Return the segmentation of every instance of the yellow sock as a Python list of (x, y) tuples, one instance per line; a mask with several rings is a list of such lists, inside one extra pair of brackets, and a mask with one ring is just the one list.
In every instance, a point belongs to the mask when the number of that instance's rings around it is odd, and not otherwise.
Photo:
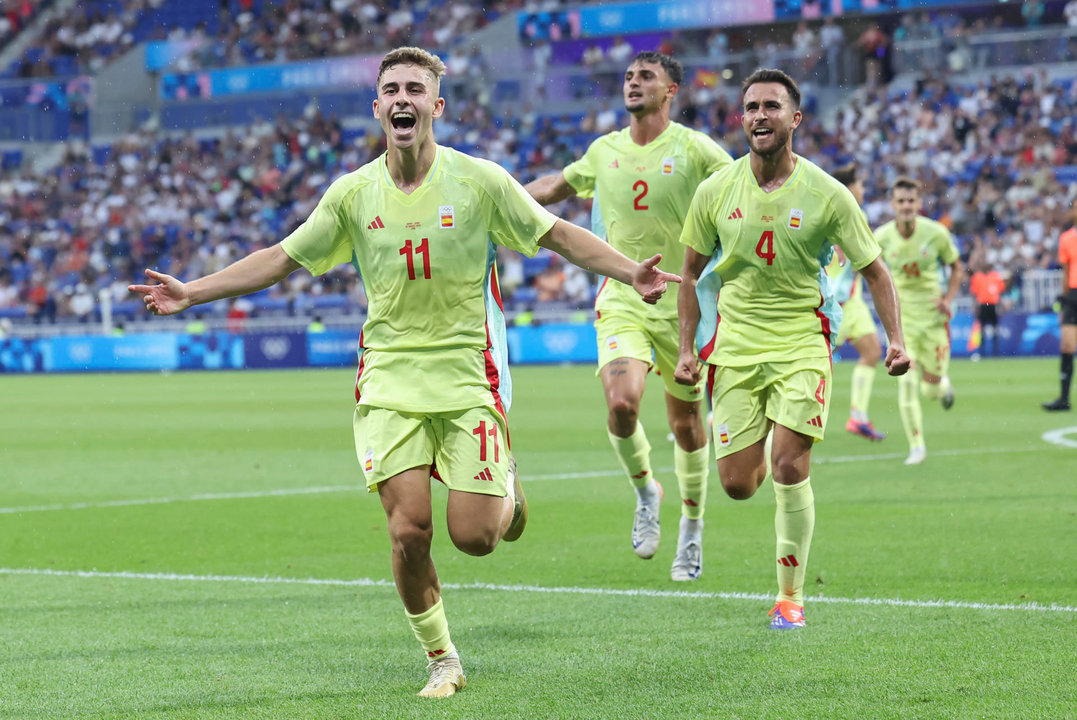
[(898, 378), (899, 388), (899, 409), (905, 431), (910, 448), (914, 448), (924, 445), (922, 412), (919, 397), (919, 381), (916, 375), (910, 372)]
[(405, 612), (412, 630), (430, 659), (442, 658), (457, 651), (450, 638), (447, 622), (443, 607), (442, 601), (439, 597), (438, 602), (425, 612), (415, 615)]
[(635, 430), (632, 435), (626, 438), (621, 438), (608, 431), (608, 435), (617, 457), (633, 486), (638, 489), (645, 487), (653, 478), (649, 456), (651, 448), (641, 424), (637, 423)]
[(778, 601), (791, 601), (803, 606), (803, 589), (807, 563), (814, 526), (815, 513), (813, 493), (810, 484), (810, 477), (794, 485), (773, 484), (776, 502), (775, 523), (777, 556)]
[(683, 450), (680, 446), (674, 443), (674, 464), (682, 501), (682, 515), (690, 519), (699, 519), (703, 517), (705, 507), (710, 457), (709, 445), (691, 452)]
[(852, 375), (851, 394), (851, 416), (859, 422), (867, 422), (869, 418), (869, 407), (873, 383), (877, 369), (873, 366), (862, 365), (858, 363), (854, 368)]

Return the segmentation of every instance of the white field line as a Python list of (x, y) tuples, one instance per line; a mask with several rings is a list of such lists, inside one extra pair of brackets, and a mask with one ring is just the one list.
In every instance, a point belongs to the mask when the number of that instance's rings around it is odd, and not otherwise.
[[(224, 493), (206, 493), (179, 497), (141, 498), (61, 504), (26, 506), (0, 507), (0, 515), (13, 514), (166, 504), (185, 502), (227, 500), (332, 493), (365, 491), (365, 485), (338, 485), (303, 488), (290, 488)], [(525, 482), (571, 480), (621, 476), (622, 470), (598, 470), (584, 472), (529, 475), (523, 475)], [(929, 457), (1040, 452), (1043, 448), (1024, 447), (1020, 448), (961, 448), (929, 452)], [(905, 453), (885, 453), (813, 458), (813, 464), (832, 464), (862, 462), (877, 462), (904, 459)], [(1058, 441), (1060, 436), (1072, 432), (1077, 432), (1077, 428), (1068, 428), (1044, 434), (1043, 439), (1047, 442), (1066, 447), (1077, 447), (1077, 442)], [(673, 473), (674, 467), (655, 467), (656, 472)]]
[[(333, 586), (340, 587), (395, 587), (391, 580), (363, 578), (348, 580), (338, 579), (234, 576), (226, 575), (196, 575), (190, 574), (78, 571), (26, 568), (0, 568), (0, 575), (12, 575), (183, 582), (208, 582), (277, 585)], [(557, 594), (685, 599), (694, 600), (728, 600), (773, 601), (773, 594), (733, 592), (699, 592), (645, 589), (622, 589), (568, 586), (507, 585), (484, 583), (443, 583), (442, 587), (460, 590), (478, 590), (540, 594)], [(820, 597), (807, 597), (808, 603), (885, 606), (890, 607), (962, 609), (988, 611), (1012, 611), (1062, 613), (1077, 613), (1077, 607), (1056, 604), (1046, 605), (1034, 603), (1011, 604), (937, 600), (912, 600), (881, 598)]]

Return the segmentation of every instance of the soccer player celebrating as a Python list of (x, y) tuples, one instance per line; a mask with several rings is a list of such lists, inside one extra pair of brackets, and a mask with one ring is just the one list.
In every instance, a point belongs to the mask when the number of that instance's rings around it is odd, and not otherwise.
[[(899, 379), (899, 408), (910, 449), (905, 465), (915, 465), (924, 461), (926, 453), (919, 391), (927, 398), (940, 400), (943, 409), (950, 409), (954, 402), (954, 392), (947, 374), (950, 360), (949, 318), (951, 305), (962, 283), (965, 273), (957, 249), (947, 228), (940, 223), (921, 216), (922, 202), (919, 182), (907, 177), (898, 177), (891, 186), (891, 205), (896, 217), (876, 230), (876, 237), (883, 250), (884, 259), (892, 271), (902, 310), (903, 331), (908, 343), (908, 353), (920, 369), (923, 385), (914, 372)], [(941, 292), (939, 275), (942, 267), (948, 265), (951, 271), (946, 293)]]
[[(699, 182), (733, 161), (710, 137), (670, 120), (671, 105), (684, 76), (678, 61), (657, 52), (641, 52), (632, 60), (623, 77), (624, 104), (631, 117), (629, 127), (606, 135), (594, 141), (583, 156), (560, 172), (537, 179), (524, 187), (544, 206), (574, 195), (595, 197), (603, 232), (610, 245), (637, 260), (660, 252), (667, 267), (680, 268), (684, 251), (678, 240), (686, 209)], [(674, 296), (650, 308), (615, 283), (604, 283), (596, 300), (599, 371), (608, 408), (607, 429), (610, 442), (637, 495), (631, 543), (639, 558), (653, 558), (660, 542), (659, 508), (663, 489), (653, 476), (648, 439), (638, 417), (648, 371), (655, 366), (665, 382), (667, 418), (675, 440), (674, 465), (682, 501), (678, 543), (670, 575), (676, 581), (695, 580), (702, 572), (702, 531), (709, 461), (701, 406), (703, 384), (680, 385), (672, 380), (677, 361), (677, 308)]]
[(1060, 300), (1061, 304), (1060, 385), (1060, 394), (1057, 399), (1043, 404), (1044, 409), (1050, 411), (1067, 411), (1071, 409), (1070, 400), (1070, 391), (1073, 374), (1073, 362), (1074, 354), (1077, 350), (1077, 197), (1071, 207), (1071, 215), (1074, 226), (1063, 232), (1059, 239), (1058, 257), (1063, 270), (1063, 291)]
[(413, 632), (429, 658), (429, 681), (419, 694), (425, 697), (449, 697), (466, 684), (460, 660), (449, 634), (438, 578), (430, 553), (432, 533), (431, 477), (434, 473), (448, 487), (447, 524), (450, 539), (462, 552), (478, 556), (490, 553), (501, 540), (517, 540), (527, 520), (527, 507), (510, 453), (506, 413), (511, 397), (506, 364), (505, 331), (494, 262), (496, 242), (529, 255), (546, 246), (586, 268), (632, 285), (647, 302), (656, 302), (676, 276), (657, 270), (658, 255), (640, 263), (627, 258), (584, 229), (558, 219), (539, 206), (502, 167), (435, 144), (432, 124), (446, 106), (438, 91), (445, 65), (423, 49), (404, 47), (387, 53), (380, 65), (373, 111), (387, 137), (387, 153), (332, 183), (307, 221), (278, 245), (259, 250), (219, 272), (187, 283), (148, 269), (145, 274), (159, 284), (131, 286), (152, 313), (165, 316), (198, 304), (268, 288), (302, 266), (316, 276), (355, 257), (370, 301), (361, 336), (353, 428), (357, 453), (369, 490), (378, 493), (386, 513), (395, 582)]
[(732, 499), (751, 498), (771, 470), (774, 482), (777, 578), (779, 589), (770, 627), (779, 630), (805, 626), (803, 587), (814, 523), (814, 500), (809, 475), (812, 446), (825, 435), (832, 376), (831, 336), (841, 318), (824, 270), (830, 259), (833, 241), (840, 244), (850, 262), (865, 278), (890, 341), (885, 362), (891, 376), (907, 372), (910, 361), (904, 350), (897, 299), (891, 278), (865, 218), (849, 190), (817, 166), (792, 152), (792, 135), (801, 122), (799, 87), (781, 70), (760, 69), (743, 81), (743, 126), (751, 151), (701, 184), (694, 196), (680, 239), (687, 247), (680, 294), (680, 351), (676, 379), (691, 386), (701, 379), (700, 358), (707, 364), (713, 407), (713, 439), (721, 484)]
[[(845, 426), (845, 430), (873, 441), (881, 441), (887, 436), (876, 430), (869, 418), (868, 411), (877, 364), (883, 355), (871, 311), (863, 297), (863, 286), (860, 278), (840, 248), (836, 248), (833, 259), (827, 270), (843, 313), (835, 347), (849, 341), (857, 351), (859, 358), (852, 374), (850, 417)], [(835, 169), (832, 175), (849, 189), (859, 205), (863, 205), (864, 195), (863, 185), (857, 174), (857, 167), (854, 163)]]

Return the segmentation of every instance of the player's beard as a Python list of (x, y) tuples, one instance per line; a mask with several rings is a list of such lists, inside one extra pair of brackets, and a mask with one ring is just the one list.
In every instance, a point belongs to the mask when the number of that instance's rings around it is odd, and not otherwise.
[(748, 134), (749, 146), (756, 155), (765, 158), (769, 158), (779, 154), (789, 148), (792, 134), (791, 130), (780, 128), (772, 128), (772, 133), (767, 149), (759, 150), (757, 143), (757, 138), (751, 133)]

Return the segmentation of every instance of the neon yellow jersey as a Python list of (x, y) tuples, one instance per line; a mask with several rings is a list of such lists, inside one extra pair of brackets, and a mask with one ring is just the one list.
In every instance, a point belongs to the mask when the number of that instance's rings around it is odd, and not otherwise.
[[(671, 123), (656, 139), (642, 147), (632, 141), (628, 127), (596, 139), (581, 158), (564, 169), (564, 177), (581, 198), (595, 196), (601, 220), (591, 228), (619, 251), (637, 261), (662, 253), (661, 269), (679, 274), (683, 266), (684, 249), (678, 241), (685, 214), (698, 185), (713, 173), (733, 162), (728, 153), (706, 135), (678, 123)], [(676, 318), (676, 292), (666, 293), (656, 306), (648, 306), (630, 287), (606, 280), (595, 303), (598, 313), (632, 312), (650, 317)]]
[(506, 410), (511, 400), (504, 319), (496, 274), (494, 242), (533, 257), (538, 248), (537, 242), (557, 219), (536, 203), (504, 169), (492, 163), (438, 145), (434, 162), (423, 183), (409, 195), (397, 189), (387, 170), (386, 154), (333, 182), (307, 221), (281, 243), (286, 253), (316, 276), (344, 262), (355, 261), (363, 279), (369, 304), (360, 339), (360, 357), (355, 396), (358, 403), (402, 411), (443, 412), (492, 405)]
[(876, 229), (876, 237), (883, 251), (883, 258), (890, 267), (900, 302), (903, 322), (918, 324), (937, 322), (940, 315), (936, 306), (936, 300), (941, 297), (942, 266), (951, 264), (959, 259), (959, 252), (948, 229), (940, 223), (925, 217), (917, 217), (911, 238), (905, 239), (898, 230), (896, 221), (891, 221)]
[(758, 186), (746, 155), (702, 183), (693, 199), (680, 241), (711, 260), (697, 284), (701, 316), (697, 339), (701, 359), (714, 364), (736, 367), (828, 356), (842, 316), (825, 271), (836, 243), (842, 248), (854, 268), (860, 270), (879, 256), (880, 250), (853, 195), (843, 185), (810, 161), (798, 156), (794, 172), (781, 188), (767, 194)]

